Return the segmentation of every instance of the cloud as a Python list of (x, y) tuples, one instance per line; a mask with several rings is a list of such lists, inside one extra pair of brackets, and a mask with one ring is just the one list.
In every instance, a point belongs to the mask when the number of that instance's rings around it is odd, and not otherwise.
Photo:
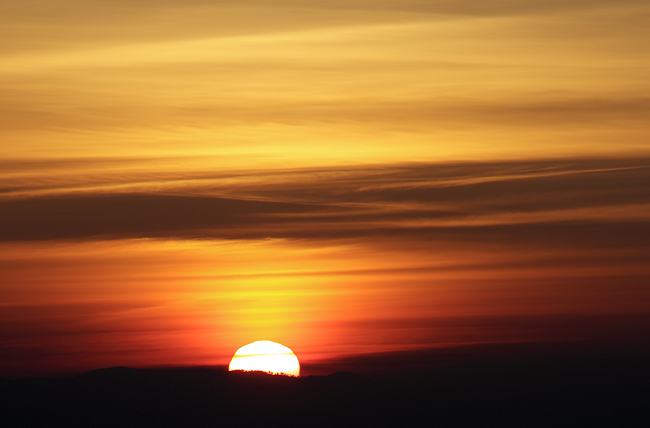
[[(434, 237), (439, 240), (492, 239), (514, 242), (529, 240), (544, 242), (578, 239), (584, 242), (600, 242), (615, 246), (640, 245), (647, 239), (650, 171), (647, 159), (567, 159), (560, 161), (424, 164), (398, 164), (359, 168), (304, 169), (284, 172), (272, 171), (231, 175), (196, 171), (190, 173), (157, 171), (154, 180), (146, 175), (135, 175), (132, 182), (101, 186), (97, 177), (87, 189), (79, 182), (76, 189), (54, 188), (20, 192), (11, 189), (0, 202), (0, 238), (7, 241), (33, 240), (164, 237), (178, 239), (227, 238), (252, 239), (277, 238), (312, 239), (372, 236)], [(117, 174), (110, 170), (109, 178)]]
[(113, 237), (172, 235), (181, 236), (187, 233), (200, 237), (203, 229), (227, 229), (231, 227), (245, 227), (256, 222), (260, 216), (281, 213), (301, 213), (320, 210), (319, 206), (311, 206), (278, 202), (263, 202), (217, 198), (137, 194), (120, 195), (87, 195), (82, 197), (42, 198), (5, 202), (2, 207), (4, 224), (0, 236), (1, 240), (28, 240), (85, 238), (102, 236)]
[(368, 320), (358, 320), (346, 323), (345, 327), (363, 331), (382, 332), (389, 335), (388, 331), (401, 331), (405, 340), (423, 347), (430, 344), (441, 343), (461, 345), (492, 342), (497, 343), (535, 342), (542, 343), (546, 342), (599, 341), (604, 342), (617, 339), (632, 342), (649, 335), (642, 327), (640, 320), (648, 320), (650, 315), (643, 313), (613, 314), (584, 313), (544, 315), (534, 314), (505, 314), (470, 315), (422, 318), (379, 318)]
[(427, 160), (480, 158), (569, 155), (603, 152), (633, 153), (646, 147), (648, 102), (643, 61), (648, 31), (641, 18), (648, 7), (639, 2), (409, 1), (308, 1), (185, 2), (37, 0), (2, 4), (0, 50), (5, 66), (0, 70), (3, 104), (0, 113), (3, 158), (38, 156), (113, 156), (115, 152), (142, 157), (174, 152), (180, 155), (237, 154), (274, 157), (296, 166), (318, 158), (321, 164), (374, 162), (390, 159), (413, 160), (416, 156)]

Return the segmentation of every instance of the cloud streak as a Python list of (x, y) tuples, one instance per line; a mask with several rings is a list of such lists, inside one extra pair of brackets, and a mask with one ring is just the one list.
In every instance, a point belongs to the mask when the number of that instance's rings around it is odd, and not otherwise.
[[(639, 233), (646, 229), (650, 173), (649, 161), (644, 159), (598, 160), (575, 160), (559, 161), (394, 165), (382, 167), (302, 170), (286, 173), (251, 175), (211, 176), (206, 172), (201, 180), (196, 179), (201, 173), (171, 175), (159, 174), (157, 182), (135, 181), (124, 184), (127, 190), (105, 187), (83, 188), (83, 182), (72, 194), (63, 189), (50, 188), (44, 193), (8, 192), (0, 203), (1, 235), (2, 240), (26, 240), (169, 237), (177, 239), (216, 238), (283, 238), (340, 237), (350, 233), (357, 236), (425, 233), (452, 234), (468, 227), (476, 233), (509, 228), (544, 233), (555, 225), (562, 230), (575, 226), (576, 233), (593, 225), (619, 232), (639, 226)], [(128, 185), (141, 187), (137, 193), (128, 190)]]

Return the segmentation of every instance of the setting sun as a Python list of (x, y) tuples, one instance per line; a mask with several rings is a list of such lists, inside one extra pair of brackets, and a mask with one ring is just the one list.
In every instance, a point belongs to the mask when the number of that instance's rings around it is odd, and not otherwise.
[(229, 367), (230, 371), (238, 370), (247, 371), (257, 371), (294, 376), (300, 376), (300, 365), (297, 358), (291, 349), (275, 342), (263, 340), (264, 341), (257, 341), (239, 348), (231, 360)]

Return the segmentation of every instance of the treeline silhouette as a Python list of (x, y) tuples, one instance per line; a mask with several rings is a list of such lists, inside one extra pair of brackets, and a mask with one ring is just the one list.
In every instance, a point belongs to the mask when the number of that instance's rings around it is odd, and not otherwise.
[(119, 367), (97, 370), (62, 379), (4, 379), (0, 381), (0, 427), (11, 427), (325, 427), (420, 426), (443, 427), (650, 427), (650, 360), (645, 356), (606, 354), (515, 356), (466, 359), (418, 370), (388, 370), (376, 375), (360, 375), (341, 371), (327, 376), (306, 376), (297, 378), (203, 368), (161, 369), (138, 369)]

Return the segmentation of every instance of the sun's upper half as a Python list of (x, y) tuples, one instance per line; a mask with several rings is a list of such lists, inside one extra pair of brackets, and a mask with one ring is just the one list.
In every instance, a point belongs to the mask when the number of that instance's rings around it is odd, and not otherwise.
[(238, 370), (247, 371), (260, 371), (275, 374), (281, 374), (293, 376), (300, 376), (300, 365), (298, 359), (291, 349), (278, 343), (265, 340), (250, 343), (238, 349), (232, 359), (229, 366), (230, 371)]

